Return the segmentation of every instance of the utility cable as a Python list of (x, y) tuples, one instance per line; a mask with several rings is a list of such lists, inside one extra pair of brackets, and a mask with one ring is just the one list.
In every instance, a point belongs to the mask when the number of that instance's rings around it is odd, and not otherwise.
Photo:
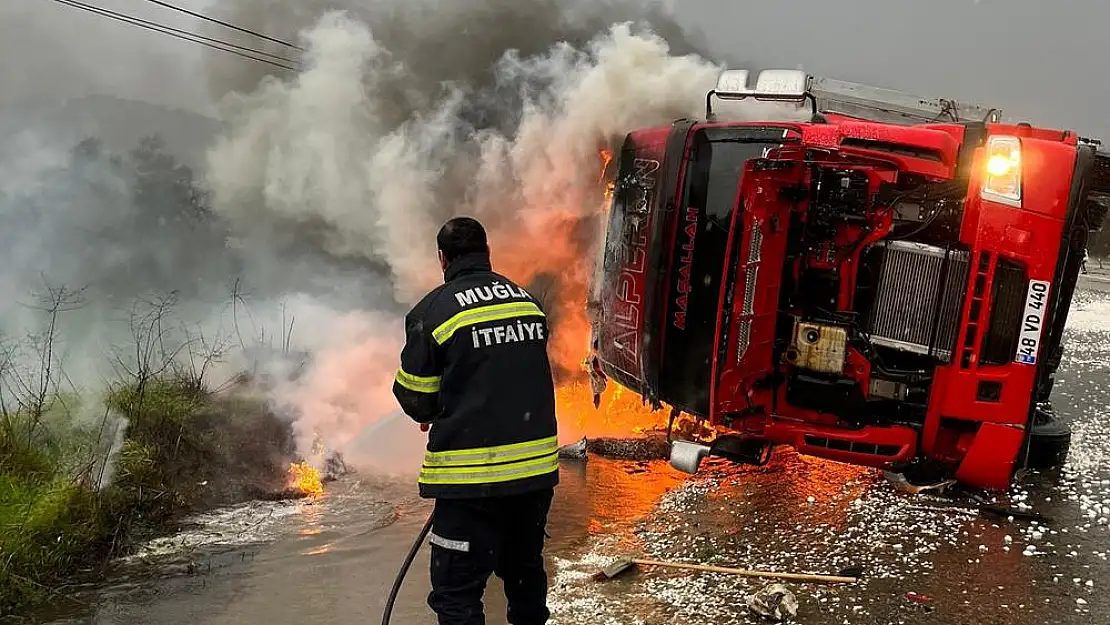
[(78, 0), (65, 0), (65, 4), (80, 5), (76, 8), (83, 8), (111, 18), (142, 26), (155, 28), (175, 33), (188, 37), (232, 48), (246, 52), (261, 55), (279, 61), (290, 63), (295, 65), (299, 62), (294, 59), (256, 49), (209, 37), (166, 25), (87, 4)]
[(156, 5), (189, 15), (193, 17), (221, 25), (225, 27), (269, 41), (283, 45), (304, 52), (304, 49), (292, 43), (279, 39), (245, 28), (214, 18), (159, 0), (146, 0), (149, 2)]
[[(298, 71), (297, 61), (288, 58), (213, 38), (207, 37), (140, 18), (131, 16), (81, 2), (77, 0), (52, 0), (57, 3), (90, 12), (104, 17), (187, 41), (199, 44), (212, 49), (228, 52), (246, 59), (252, 60), (290, 71)], [(270, 59), (253, 56), (253, 54), (261, 55)], [(287, 65), (278, 61), (284, 61), (293, 65)]]

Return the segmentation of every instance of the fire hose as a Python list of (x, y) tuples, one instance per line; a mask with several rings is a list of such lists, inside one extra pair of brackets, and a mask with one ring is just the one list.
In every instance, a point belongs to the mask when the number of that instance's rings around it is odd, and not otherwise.
[[(382, 625), (390, 625), (391, 615), (402, 584), (419, 550), (430, 531), (433, 523), (434, 513), (429, 515), (405, 559), (399, 571), (387, 600), (383, 615)], [(421, 424), (420, 428), (422, 432), (427, 432), (430, 426), (426, 424)]]
[(389, 625), (393, 608), (397, 598), (404, 579), (414, 559), (423, 543), (430, 531), (432, 526), (434, 514), (430, 514), (428, 518), (417, 537), (399, 571), (387, 601), (383, 616), (382, 625)]

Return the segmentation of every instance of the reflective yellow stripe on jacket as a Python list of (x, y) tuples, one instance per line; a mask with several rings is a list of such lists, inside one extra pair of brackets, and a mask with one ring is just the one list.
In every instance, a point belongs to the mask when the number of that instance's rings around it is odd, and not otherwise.
[(426, 393), (436, 393), (440, 391), (441, 376), (418, 376), (407, 373), (403, 369), (398, 369), (394, 380), (403, 387), (413, 392)]
[(546, 316), (534, 302), (528, 301), (521, 301), (483, 306), (459, 312), (433, 330), (433, 337), (436, 342), (441, 345), (447, 342), (458, 329), (479, 323), (491, 321), (496, 321), (527, 316)]
[(425, 460), (419, 479), (420, 484), (480, 484), (504, 482), (543, 475), (558, 470), (558, 448), (556, 436), (538, 440), (499, 446), (462, 450), (454, 450), (426, 453)]

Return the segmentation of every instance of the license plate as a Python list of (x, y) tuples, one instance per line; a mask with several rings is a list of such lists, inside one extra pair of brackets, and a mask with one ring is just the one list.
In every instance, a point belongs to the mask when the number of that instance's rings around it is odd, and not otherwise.
[(1030, 280), (1028, 288), (1015, 362), (1035, 366), (1038, 356), (1044, 319), (1047, 310), (1050, 281)]

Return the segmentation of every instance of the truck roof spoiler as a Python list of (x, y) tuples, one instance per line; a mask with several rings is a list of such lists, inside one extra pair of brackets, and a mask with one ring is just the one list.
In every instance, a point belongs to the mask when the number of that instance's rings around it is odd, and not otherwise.
[(997, 122), (1001, 120), (1002, 110), (940, 98), (928, 99), (895, 90), (828, 78), (808, 76), (808, 91), (816, 98), (818, 111), (829, 113), (837, 113), (852, 117), (859, 117), (891, 123), (915, 124), (945, 122)]
[(706, 94), (706, 119), (714, 119), (710, 100), (715, 96), (723, 100), (741, 100), (751, 98), (758, 100), (802, 103), (807, 100), (811, 102), (815, 118), (820, 113), (831, 113), (889, 123), (912, 124), (948, 122), (973, 122), (984, 123), (1001, 121), (1002, 109), (965, 104), (942, 98), (929, 99), (896, 90), (810, 75), (801, 70), (768, 69), (760, 72), (756, 79), (754, 87), (749, 84), (750, 72), (746, 70), (723, 70), (715, 88)]

